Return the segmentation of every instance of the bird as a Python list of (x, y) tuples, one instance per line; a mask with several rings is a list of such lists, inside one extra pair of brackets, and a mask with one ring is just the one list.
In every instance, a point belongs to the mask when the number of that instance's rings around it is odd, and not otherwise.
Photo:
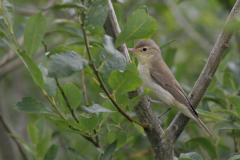
[(207, 131), (212, 138), (213, 136), (210, 131), (207, 127), (201, 120), (198, 114), (193, 107), (188, 98), (186, 94), (180, 85), (175, 78), (173, 74), (169, 68), (164, 61), (161, 55), (161, 51), (156, 43), (151, 39), (143, 40), (145, 39), (140, 39), (134, 47), (135, 48), (128, 48), (128, 52), (133, 52), (138, 60), (138, 64), (137, 68), (139, 72), (139, 77), (143, 80), (142, 86), (144, 89), (147, 88), (153, 90), (153, 93), (149, 94), (149, 98), (156, 102), (157, 101), (161, 102), (165, 107), (169, 108), (167, 111), (173, 108), (178, 110), (186, 116), (195, 121)]

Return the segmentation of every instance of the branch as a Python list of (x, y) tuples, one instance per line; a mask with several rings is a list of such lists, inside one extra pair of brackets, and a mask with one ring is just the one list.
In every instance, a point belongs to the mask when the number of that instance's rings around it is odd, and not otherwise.
[(68, 100), (64, 92), (59, 83), (57, 78), (55, 78), (56, 82), (57, 85), (61, 92), (62, 96), (63, 96), (67, 106), (71, 112), (72, 116), (75, 120), (78, 124), (79, 122), (79, 120), (77, 119), (73, 109), (72, 109)]
[[(151, 107), (147, 109), (148, 102), (147, 97), (146, 95), (145, 97), (141, 98), (137, 106), (134, 107), (135, 113), (136, 111), (137, 116), (141, 123), (146, 123), (150, 124), (151, 127), (149, 129), (145, 129), (145, 132), (150, 143), (153, 153), (154, 159), (157, 160), (170, 160), (174, 159), (174, 146), (170, 141), (170, 140), (165, 138), (165, 133), (161, 127), (159, 121), (156, 117)], [(105, 32), (116, 40), (117, 36), (121, 32), (118, 24), (117, 20), (111, 1), (109, 0), (108, 8), (109, 8), (108, 12), (108, 16), (106, 21), (104, 25)], [(123, 53), (126, 58), (127, 62), (131, 62), (130, 57), (127, 50), (125, 43), (124, 45), (117, 49), (122, 53)], [(143, 93), (142, 89), (137, 89), (139, 90), (129, 93), (129, 97), (132, 98)]]
[(177, 22), (182, 28), (188, 36), (192, 39), (198, 44), (207, 52), (208, 52), (212, 49), (212, 45), (208, 45), (211, 44), (205, 39), (197, 32), (193, 28), (190, 24), (188, 20), (184, 17), (176, 5), (172, 0), (163, 0), (166, 5), (167, 5), (173, 16)]
[[(89, 105), (87, 95), (86, 89), (85, 78), (84, 71), (83, 69), (81, 75), (82, 79), (83, 93), (85, 101), (87, 107), (89, 107)], [(85, 58), (86, 52), (86, 46), (83, 53), (83, 58)]]
[(82, 17), (83, 21), (81, 22), (80, 20), (79, 23), (81, 24), (84, 38), (85, 43), (87, 52), (89, 57), (89, 63), (92, 67), (96, 76), (97, 76), (97, 78), (102, 88), (113, 104), (121, 114), (131, 122), (133, 122), (141, 126), (146, 129), (150, 128), (149, 127), (149, 125), (145, 123), (140, 123), (134, 119), (129, 116), (119, 105), (117, 102), (112, 96), (108, 90), (103, 82), (99, 73), (99, 71), (96, 67), (93, 61), (93, 60), (90, 50), (86, 35), (87, 35), (86, 32), (85, 27), (85, 23), (84, 18), (85, 20), (85, 16), (84, 14), (86, 13), (83, 13), (83, 19)]
[[(25, 160), (29, 160), (29, 159), (25, 152), (19, 143), (15, 138), (11, 136), (13, 140), (16, 144), (21, 154)], [(4, 127), (9, 134), (13, 134), (13, 133), (7, 123), (3, 118), (1, 114), (0, 115), (0, 120), (2, 123)]]
[[(204, 95), (217, 69), (224, 54), (226, 50), (229, 46), (229, 43), (234, 31), (230, 31), (227, 29), (229, 25), (240, 12), (240, 0), (237, 0), (224, 26), (224, 27), (217, 40), (204, 67), (190, 94), (188, 96), (193, 107), (196, 108)], [(175, 142), (183, 131), (189, 120), (189, 118), (185, 116), (181, 113), (178, 113), (168, 128), (168, 136), (172, 143), (176, 143)]]

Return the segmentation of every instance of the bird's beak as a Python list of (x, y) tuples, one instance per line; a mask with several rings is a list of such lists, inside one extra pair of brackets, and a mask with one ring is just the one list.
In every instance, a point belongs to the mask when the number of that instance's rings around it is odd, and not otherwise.
[(128, 48), (128, 51), (131, 52), (136, 53), (138, 51), (136, 49), (132, 48)]

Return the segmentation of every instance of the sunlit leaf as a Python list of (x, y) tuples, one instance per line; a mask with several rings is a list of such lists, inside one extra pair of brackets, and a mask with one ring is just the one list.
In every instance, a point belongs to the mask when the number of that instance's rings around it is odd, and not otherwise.
[(37, 144), (38, 140), (38, 131), (36, 127), (37, 126), (32, 125), (28, 125), (27, 128), (29, 136), (31, 140), (34, 144)]

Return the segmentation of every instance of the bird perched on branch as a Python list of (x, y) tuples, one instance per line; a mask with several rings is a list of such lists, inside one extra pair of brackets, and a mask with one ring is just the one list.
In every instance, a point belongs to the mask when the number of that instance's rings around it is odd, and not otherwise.
[(146, 40), (141, 39), (135, 46), (134, 48), (129, 48), (128, 51), (133, 52), (138, 60), (138, 69), (140, 77), (143, 81), (142, 87), (151, 89), (154, 93), (148, 95), (154, 102), (159, 101), (166, 107), (170, 108), (167, 111), (171, 109), (171, 108), (175, 108), (188, 117), (192, 119), (202, 126), (208, 133), (212, 136), (211, 132), (209, 130), (199, 117), (199, 116), (195, 110), (192, 106), (187, 96), (164, 61), (161, 55), (161, 51), (154, 41), (150, 39)]

